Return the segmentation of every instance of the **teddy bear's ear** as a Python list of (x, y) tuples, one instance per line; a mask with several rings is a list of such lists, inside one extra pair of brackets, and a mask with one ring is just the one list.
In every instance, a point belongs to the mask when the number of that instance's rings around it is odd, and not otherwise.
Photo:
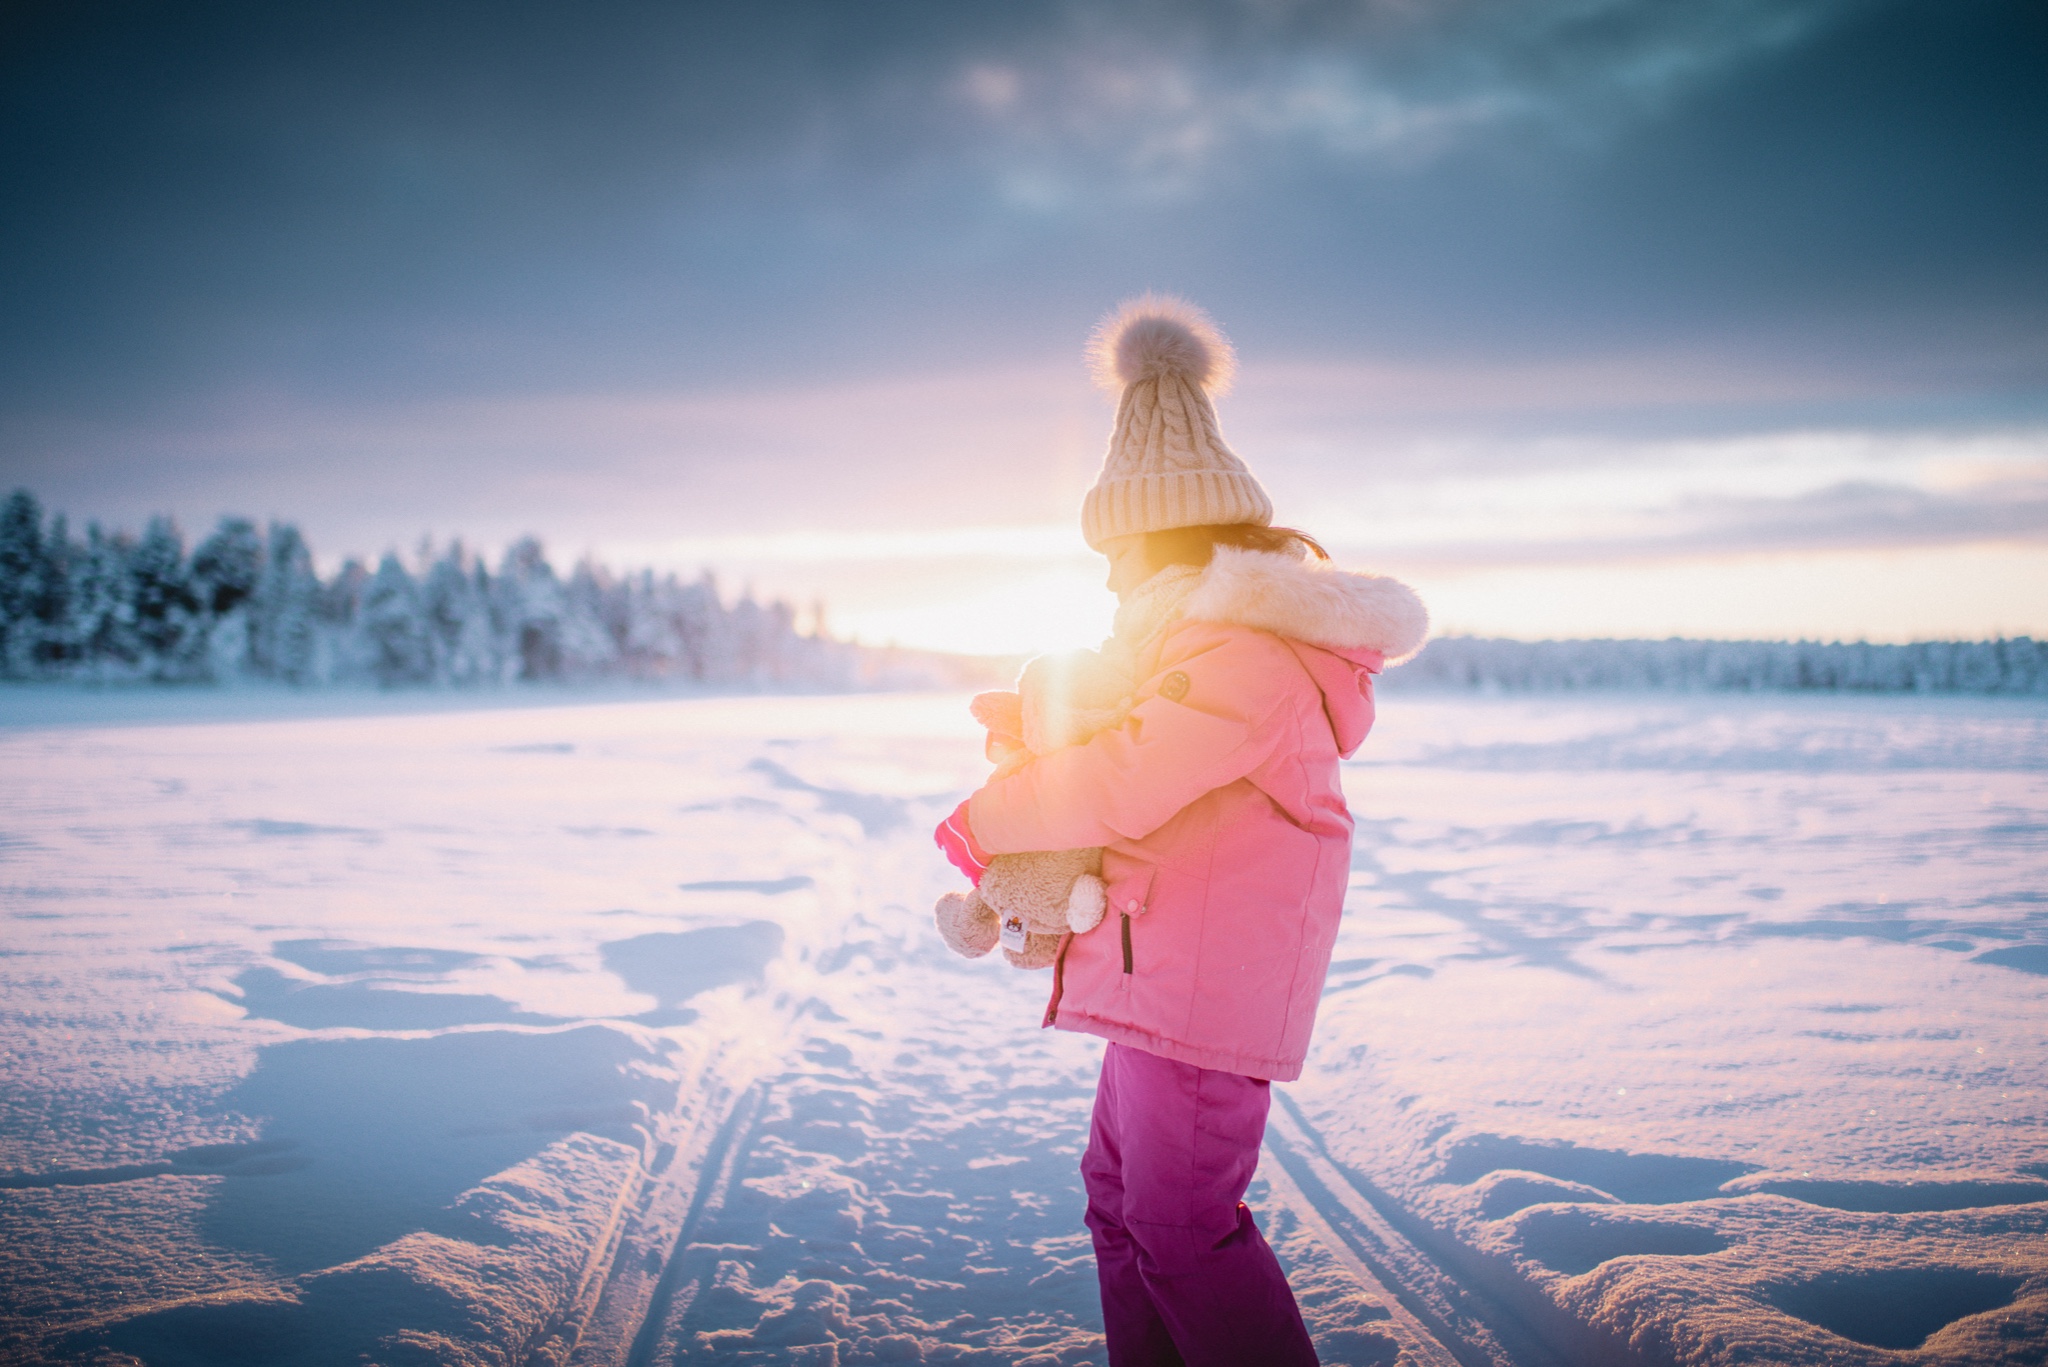
[(970, 700), (970, 711), (977, 723), (992, 732), (1021, 739), (1023, 728), (1023, 705), (1021, 695), (1012, 689), (979, 693)]
[(1101, 879), (1095, 875), (1084, 873), (1077, 877), (1070, 892), (1067, 907), (1068, 927), (1076, 934), (1083, 934), (1091, 930), (1103, 920), (1106, 907), (1106, 889)]

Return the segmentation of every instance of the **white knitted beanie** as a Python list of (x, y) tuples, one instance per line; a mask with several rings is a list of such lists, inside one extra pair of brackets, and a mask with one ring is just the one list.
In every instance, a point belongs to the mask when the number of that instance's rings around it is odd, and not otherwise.
[(1226, 391), (1235, 364), (1231, 347), (1211, 319), (1193, 304), (1175, 297), (1148, 294), (1124, 303), (1103, 321), (1090, 341), (1090, 360), (1099, 384), (1122, 395), (1102, 471), (1083, 503), (1082, 528), (1088, 544), (1097, 550), (1108, 537), (1190, 526), (1247, 523), (1270, 526), (1273, 508), (1264, 490), (1221, 438), (1210, 396)]

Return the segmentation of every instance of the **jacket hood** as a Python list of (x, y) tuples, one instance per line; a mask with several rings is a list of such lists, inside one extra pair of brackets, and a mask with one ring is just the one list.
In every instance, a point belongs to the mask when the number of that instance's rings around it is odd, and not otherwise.
[(1360, 746), (1371, 728), (1375, 715), (1370, 680), (1383, 666), (1383, 657), (1377, 652), (1363, 649), (1331, 650), (1292, 640), (1284, 640), (1321, 693), (1324, 713), (1329, 722), (1340, 755), (1348, 759)]
[(1179, 615), (1187, 619), (1243, 625), (1338, 654), (1370, 653), (1396, 665), (1415, 655), (1428, 636), (1428, 612), (1412, 588), (1391, 577), (1338, 569), (1327, 562), (1295, 559), (1285, 555), (1219, 547), (1197, 586), (1184, 601)]
[(1429, 632), (1427, 610), (1411, 588), (1389, 577), (1338, 569), (1326, 562), (1220, 547), (1182, 606), (1181, 618), (1241, 625), (1281, 636), (1318, 687), (1341, 754), (1348, 757), (1363, 740), (1374, 719), (1369, 676), (1415, 655)]

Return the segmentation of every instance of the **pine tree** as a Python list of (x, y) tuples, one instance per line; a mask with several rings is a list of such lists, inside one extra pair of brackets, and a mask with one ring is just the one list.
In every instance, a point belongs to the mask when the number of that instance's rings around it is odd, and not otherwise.
[(45, 570), (41, 507), (33, 495), (24, 489), (16, 489), (0, 507), (0, 675), (22, 678), (33, 672), (39, 635), (34, 608)]
[(224, 617), (249, 599), (255, 592), (262, 571), (263, 543), (252, 521), (243, 518), (223, 517), (212, 535), (195, 550), (190, 568), (193, 588), (205, 611), (215, 618)]
[(657, 581), (651, 572), (643, 571), (621, 584), (619, 634), (621, 667), (634, 678), (657, 679), (672, 676), (683, 671), (686, 651), (677, 628), (676, 612), (682, 589), (672, 574)]
[(187, 574), (182, 537), (172, 520), (161, 516), (152, 518), (128, 560), (135, 635), (141, 653), (138, 664), (149, 677), (169, 681), (188, 681), (203, 675), (205, 635), (198, 602)]
[(60, 674), (77, 667), (84, 657), (83, 643), (73, 636), (71, 589), (75, 561), (80, 553), (69, 538), (67, 519), (61, 513), (52, 519), (43, 547), (40, 581), (31, 606), (39, 637), (34, 646), (36, 671), (48, 674)]
[(316, 628), (315, 674), (324, 682), (372, 677), (370, 649), (360, 630), (362, 608), (372, 576), (360, 559), (350, 557), (326, 585), (316, 587), (313, 612)]
[(87, 677), (108, 680), (136, 677), (142, 653), (135, 631), (134, 582), (127, 569), (132, 542), (122, 534), (107, 535), (97, 523), (91, 523), (81, 553), (74, 559), (71, 580), (69, 637), (79, 644), (81, 670)]
[(321, 672), (317, 620), (323, 591), (312, 564), (311, 556), (297, 528), (289, 524), (272, 523), (259, 575), (249, 600), (249, 667), (255, 674), (294, 684), (318, 682)]
[(434, 680), (434, 650), (416, 586), (395, 553), (385, 553), (364, 592), (357, 626), (365, 644), (369, 672), (376, 682), (385, 687), (427, 683)]
[(674, 611), (675, 627), (685, 652), (682, 662), (686, 676), (704, 682), (722, 682), (736, 677), (735, 652), (729, 620), (721, 602), (715, 576), (707, 569), (698, 580), (679, 591)]
[(470, 686), (495, 680), (498, 670), (487, 592), (489, 582), (480, 565), (473, 568), (460, 541), (451, 543), (444, 555), (430, 567), (421, 586), (421, 613), (434, 655), (433, 675), (438, 681)]
[(561, 678), (563, 670), (562, 618), (564, 605), (561, 587), (538, 539), (530, 537), (515, 542), (506, 553), (494, 588), (494, 620), (515, 678), (532, 681)]
[(620, 661), (620, 643), (611, 621), (614, 615), (611, 603), (614, 586), (608, 573), (587, 557), (579, 562), (564, 591), (560, 633), (563, 672), (567, 677), (590, 678), (612, 673)]

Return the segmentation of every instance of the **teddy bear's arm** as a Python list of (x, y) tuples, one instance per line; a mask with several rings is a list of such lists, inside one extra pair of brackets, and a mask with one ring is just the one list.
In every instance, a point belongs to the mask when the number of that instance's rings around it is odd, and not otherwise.
[(1148, 686), (1124, 726), (1099, 732), (1087, 742), (1041, 755), (1017, 772), (988, 782), (970, 798), (970, 815), (977, 838), (992, 853), (1086, 847), (1142, 838), (1203, 794), (1251, 773), (1279, 741), (1281, 730), (1262, 724), (1278, 708), (1292, 703), (1293, 694), (1271, 687), (1277, 664), (1270, 653), (1287, 649), (1276, 637), (1242, 631), (1212, 639), (1192, 638), (1185, 653), (1160, 661), (1161, 681), (1178, 671), (1195, 679), (1199, 687), (1175, 700)]

